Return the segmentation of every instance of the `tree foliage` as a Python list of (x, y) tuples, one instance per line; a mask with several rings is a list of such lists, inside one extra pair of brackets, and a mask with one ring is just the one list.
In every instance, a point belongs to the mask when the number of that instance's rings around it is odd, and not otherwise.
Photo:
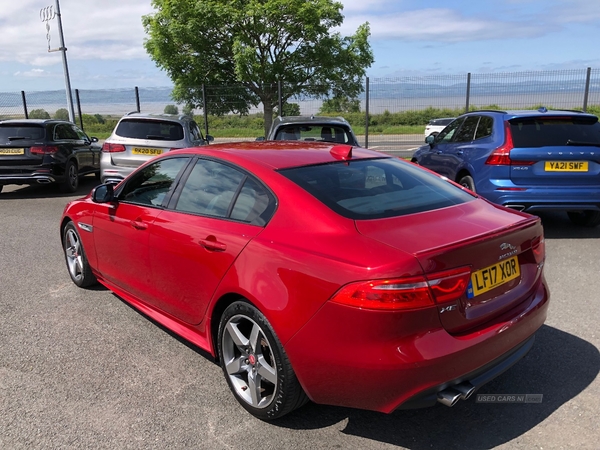
[(164, 109), (164, 114), (175, 114), (175, 115), (179, 113), (178, 107), (176, 105), (170, 104), (168, 105), (166, 105)]
[(351, 99), (345, 96), (340, 96), (324, 100), (324, 101), (319, 111), (320, 114), (351, 113), (360, 113), (360, 100), (356, 99)]
[(55, 119), (64, 120), (69, 120), (69, 114), (67, 109), (65, 108), (60, 108), (55, 112), (54, 117)]
[(156, 64), (167, 72), (174, 84), (173, 100), (203, 108), (202, 85), (240, 86), (235, 95), (231, 95), (231, 88), (208, 95), (206, 109), (212, 114), (238, 113), (247, 114), (251, 106), (264, 105), (265, 131), (269, 129), (277, 99), (277, 83), (282, 82), (284, 102), (296, 95), (356, 97), (362, 90), (362, 81), (366, 70), (374, 60), (368, 40), (370, 31), (368, 23), (360, 25), (354, 35), (345, 38), (334, 29), (343, 23), (342, 4), (332, 0), (152, 0), (155, 13), (142, 17), (143, 25), (148, 36), (144, 44), (147, 51)]
[(46, 110), (42, 109), (33, 109), (28, 113), (28, 117), (32, 119), (51, 119), (50, 115)]

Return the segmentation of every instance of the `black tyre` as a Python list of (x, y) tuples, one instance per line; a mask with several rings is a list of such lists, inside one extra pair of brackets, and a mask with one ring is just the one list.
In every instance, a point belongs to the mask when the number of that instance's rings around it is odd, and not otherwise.
[(73, 222), (69, 222), (65, 227), (63, 233), (63, 249), (69, 274), (73, 282), (80, 287), (87, 287), (96, 283), (97, 281), (90, 267), (78, 232)]
[(573, 224), (581, 226), (592, 227), (598, 226), (600, 223), (600, 211), (588, 210), (583, 211), (568, 211), (567, 213), (569, 218)]
[(472, 177), (467, 175), (468, 176), (463, 176), (458, 182), (460, 185), (467, 188), (473, 192), (477, 192), (475, 190), (475, 186), (474, 181)]
[(279, 418), (306, 403), (308, 399), (297, 379), (285, 352), (269, 323), (260, 311), (246, 302), (239, 301), (230, 305), (224, 312), (220, 321), (218, 333), (218, 353), (221, 366), (228, 384), (236, 399), (246, 410), (259, 419), (268, 421)]
[(79, 183), (79, 176), (77, 164), (73, 160), (69, 160), (65, 167), (65, 178), (61, 186), (61, 190), (64, 192), (73, 193), (77, 191)]

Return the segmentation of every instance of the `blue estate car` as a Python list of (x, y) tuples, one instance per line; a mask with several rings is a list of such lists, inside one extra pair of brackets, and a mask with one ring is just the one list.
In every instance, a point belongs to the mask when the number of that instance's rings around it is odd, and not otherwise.
[(470, 112), (460, 116), (446, 127), (436, 136), (428, 136), (425, 141), (427, 145), (421, 147), (414, 153), (412, 161), (457, 182), (493, 202), (509, 207), (530, 212), (552, 209), (566, 211), (572, 222), (578, 225), (593, 226), (600, 224), (600, 123), (595, 115), (574, 111), (550, 111), (545, 108), (536, 110), (514, 111), (483, 110)]

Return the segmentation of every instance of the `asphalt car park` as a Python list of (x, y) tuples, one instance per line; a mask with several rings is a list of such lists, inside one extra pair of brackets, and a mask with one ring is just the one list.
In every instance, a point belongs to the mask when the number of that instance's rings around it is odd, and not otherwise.
[(597, 448), (600, 387), (599, 375), (600, 269), (600, 228), (574, 227), (563, 213), (543, 213), (542, 217), (546, 238), (546, 275), (552, 296), (548, 319), (538, 333), (533, 350), (512, 369), (485, 386), (478, 393), (507, 399), (516, 394), (542, 394), (541, 403), (478, 403), (475, 396), (449, 409), (443, 406), (384, 414), (352, 409), (309, 404), (275, 422), (265, 423), (248, 415), (229, 393), (220, 368), (202, 353), (143, 316), (106, 289), (79, 290), (69, 278), (62, 253), (58, 225), (65, 203), (86, 193), (98, 183), (90, 176), (81, 178), (77, 194), (62, 194), (56, 186), (6, 186), (0, 197), (0, 321), (0, 447), (5, 448), (358, 448), (370, 449), (389, 448)]

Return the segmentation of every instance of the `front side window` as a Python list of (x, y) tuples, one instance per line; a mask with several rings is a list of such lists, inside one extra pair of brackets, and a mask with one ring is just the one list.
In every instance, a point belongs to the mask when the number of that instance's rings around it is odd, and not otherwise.
[(480, 117), (481, 116), (469, 116), (464, 120), (463, 124), (453, 140), (455, 142), (469, 142), (474, 140)]
[(458, 129), (464, 121), (464, 117), (460, 119), (456, 119), (445, 128), (441, 131), (435, 139), (435, 143), (441, 144), (444, 143), (448, 143), (452, 141), (455, 134)]
[(147, 166), (139, 171), (128, 180), (124, 188), (118, 195), (118, 199), (122, 201), (151, 206), (162, 206), (163, 201), (168, 193), (174, 189), (174, 184), (178, 177), (182, 169), (189, 160), (188, 156), (175, 158), (163, 159)]
[(351, 219), (374, 219), (399, 216), (433, 210), (472, 201), (475, 197), (442, 179), (415, 166), (401, 162), (394, 158), (382, 158), (370, 160), (360, 160), (294, 168), (281, 170), (280, 173), (300, 186), (338, 214)]

